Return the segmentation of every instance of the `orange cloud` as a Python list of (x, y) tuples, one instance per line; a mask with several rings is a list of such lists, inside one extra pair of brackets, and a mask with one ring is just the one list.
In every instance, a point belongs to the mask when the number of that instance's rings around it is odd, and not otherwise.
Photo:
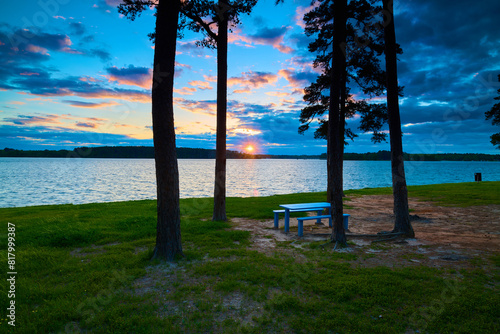
[(217, 78), (218, 77), (214, 76), (203, 75), (203, 76), (206, 81), (213, 82), (217, 82)]
[(246, 88), (242, 89), (238, 89), (233, 91), (233, 93), (238, 94), (248, 94), (252, 92), (250, 88)]
[(232, 33), (228, 34), (228, 43), (230, 43), (241, 46), (249, 47), (253, 48), (251, 38), (248, 37), (242, 34), (242, 31), (240, 27), (233, 29)]
[(187, 124), (179, 126), (176, 127), (176, 133), (179, 134), (191, 134), (189, 135), (198, 134), (215, 134), (216, 132), (216, 128), (207, 124), (200, 122), (191, 122)]
[(188, 87), (184, 87), (181, 89), (175, 89), (174, 87), (174, 92), (178, 94), (185, 95), (192, 95), (194, 91), (195, 92), (196, 92), (196, 88)]
[(242, 76), (238, 77), (232, 77), (228, 79), (228, 86), (230, 87), (236, 85), (240, 85), (242, 86), (255, 88), (257, 89), (267, 85), (276, 83), (278, 79), (277, 75), (270, 73), (249, 71), (242, 73)]
[(272, 92), (267, 92), (265, 93), (266, 95), (279, 97), (288, 96), (290, 95), (290, 93), (284, 92), (280, 92), (270, 91)]
[(188, 84), (197, 88), (201, 90), (214, 89), (210, 86), (209, 82), (202, 81), (196, 80), (188, 82)]
[(140, 87), (148, 90), (151, 86), (152, 82), (153, 69), (138, 68), (131, 66), (127, 68), (122, 68), (112, 67), (107, 69), (109, 75), (106, 76), (109, 80), (117, 83), (123, 85), (131, 85)]
[(313, 1), (311, 5), (306, 7), (300, 6), (297, 7), (295, 17), (294, 15), (294, 20), (296, 24), (297, 25), (304, 29), (305, 28), (305, 24), (303, 20), (304, 15), (320, 5), (320, 3), (316, 1)]
[(181, 98), (174, 98), (174, 105), (175, 105), (184, 110), (191, 112), (196, 113), (213, 116), (216, 115), (216, 102), (206, 101), (196, 101), (188, 100)]
[(33, 53), (37, 53), (45, 55), (49, 55), (48, 50), (45, 48), (38, 46), (30, 44), (28, 46), (27, 44), (26, 50)]

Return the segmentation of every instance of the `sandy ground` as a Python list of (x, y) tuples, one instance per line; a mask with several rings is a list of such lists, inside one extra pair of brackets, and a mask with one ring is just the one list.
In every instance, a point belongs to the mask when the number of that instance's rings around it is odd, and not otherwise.
[[(364, 234), (376, 234), (381, 231), (391, 231), (395, 220), (392, 211), (392, 196), (379, 195), (354, 197), (347, 203), (353, 209), (345, 209), (344, 213), (350, 214), (348, 239), (351, 247), (337, 251), (374, 254), (360, 262), (363, 266), (382, 265), (392, 266), (401, 265), (417, 265), (422, 264), (438, 267), (451, 264), (459, 267), (468, 266), (468, 260), (489, 257), (500, 252), (500, 205), (477, 206), (465, 208), (447, 207), (438, 206), (433, 203), (411, 199), (409, 203), (413, 228), (415, 232), (415, 239), (401, 239), (374, 243), (378, 238), (360, 236)], [(328, 241), (331, 231), (325, 219), (325, 225), (316, 225), (314, 220), (304, 222), (304, 235), (301, 239), (297, 235), (297, 220), (292, 218), (290, 222), (290, 233), (283, 233), (283, 217), (281, 217), (279, 230), (273, 229), (272, 212), (269, 220), (260, 221), (234, 217), (232, 221), (236, 229), (252, 231), (252, 248), (269, 253), (273, 251), (277, 241), (290, 241), (299, 248), (312, 241)]]

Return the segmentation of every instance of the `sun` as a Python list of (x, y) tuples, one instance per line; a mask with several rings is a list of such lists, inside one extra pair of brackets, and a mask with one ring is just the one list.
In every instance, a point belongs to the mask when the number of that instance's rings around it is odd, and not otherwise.
[(245, 148), (246, 151), (250, 153), (254, 151), (255, 150), (254, 146), (250, 145), (247, 145)]

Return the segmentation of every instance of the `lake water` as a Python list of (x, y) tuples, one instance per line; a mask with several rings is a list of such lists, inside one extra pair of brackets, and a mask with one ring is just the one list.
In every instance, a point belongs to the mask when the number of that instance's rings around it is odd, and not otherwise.
[[(0, 158), (0, 207), (15, 207), (37, 205), (70, 203), (75, 204), (101, 202), (152, 199), (156, 199), (156, 189), (154, 159), (69, 159), (47, 158)], [(234, 197), (263, 196), (279, 194), (326, 191), (326, 160), (281, 160), (267, 159), (265, 160), (227, 160), (227, 196)], [(482, 181), (500, 181), (500, 162), (405, 162), (408, 185), (465, 182), (474, 181), (474, 173), (482, 173)], [(212, 197), (215, 160), (180, 159), (179, 164), (181, 198), (192, 197)], [(344, 161), (344, 189), (391, 186), (390, 161)]]

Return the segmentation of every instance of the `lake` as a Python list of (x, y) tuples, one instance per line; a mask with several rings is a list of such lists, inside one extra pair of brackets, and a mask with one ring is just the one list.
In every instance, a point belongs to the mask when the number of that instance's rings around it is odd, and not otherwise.
[[(156, 189), (154, 159), (86, 159), (30, 158), (0, 158), (0, 207), (16, 207), (37, 205), (70, 203), (75, 204), (150, 199), (156, 199)], [(266, 160), (227, 160), (227, 197), (266, 196), (275, 194), (326, 191), (326, 160), (264, 159)], [(482, 181), (500, 181), (500, 162), (405, 162), (408, 185), (465, 182), (474, 181), (474, 173), (482, 173)], [(215, 160), (179, 159), (179, 165), (181, 198), (194, 197), (212, 197), (215, 166)], [(391, 186), (390, 161), (344, 161), (344, 189)]]

